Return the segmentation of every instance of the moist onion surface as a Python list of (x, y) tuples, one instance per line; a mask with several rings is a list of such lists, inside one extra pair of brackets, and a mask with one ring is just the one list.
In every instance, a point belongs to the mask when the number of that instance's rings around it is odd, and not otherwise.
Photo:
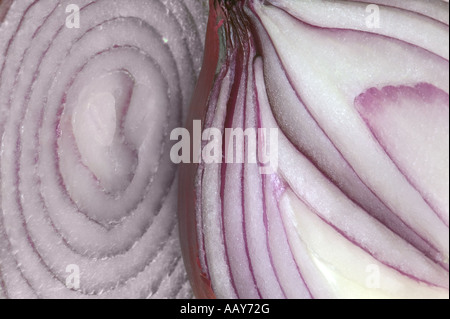
[[(1, 203), (0, 226), (0, 298), (79, 298), (92, 297), (115, 298), (187, 298), (192, 296), (179, 250), (176, 210), (177, 183), (176, 168), (169, 159), (170, 143), (168, 136), (173, 128), (182, 126), (201, 65), (208, 6), (204, 2), (195, 0), (78, 0), (72, 1), (34, 0), (4, 1), (0, 3), (0, 130), (2, 137), (0, 160)], [(76, 21), (73, 4), (79, 9), (79, 27), (72, 27)]]
[[(279, 158), (269, 174), (261, 174), (262, 163), (252, 163), (249, 159), (254, 151), (248, 139), (244, 141), (221, 139), (218, 148), (224, 156), (230, 147), (242, 156), (248, 156), (245, 161), (216, 161), (182, 165), (181, 176), (180, 211), (182, 242), (188, 272), (196, 295), (201, 297), (234, 298), (448, 298), (449, 280), (449, 80), (448, 3), (440, 1), (316, 1), (275, 0), (214, 1), (207, 33), (206, 57), (191, 109), (190, 120), (202, 120), (204, 129), (217, 129), (224, 137), (228, 128), (244, 130), (273, 129), (279, 131), (275, 146)], [(257, 141), (257, 153), (264, 149), (268, 137)], [(204, 139), (201, 148), (210, 152), (212, 140)]]

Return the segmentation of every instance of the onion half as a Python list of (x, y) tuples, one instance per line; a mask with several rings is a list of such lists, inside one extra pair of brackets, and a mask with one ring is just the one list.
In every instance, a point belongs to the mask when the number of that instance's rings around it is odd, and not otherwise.
[[(1, 183), (0, 246), (0, 297), (19, 298), (83, 298), (90, 297), (113, 298), (187, 298), (191, 295), (179, 249), (176, 209), (177, 183), (176, 168), (169, 158), (171, 144), (168, 136), (171, 130), (182, 125), (201, 65), (208, 7), (203, 1), (91, 0), (62, 1), (46, 0), (1, 1), (0, 8), (0, 131), (2, 135), (0, 162)], [(79, 26), (75, 15), (79, 8)]]
[[(204, 298), (449, 298), (449, 79), (448, 4), (440, 1), (335, 1), (247, 0), (243, 1), (212, 1), (204, 65), (191, 107), (188, 128), (193, 135), (192, 120), (202, 120), (203, 130), (216, 128), (225, 136), (225, 129), (278, 129), (279, 136), (276, 147), (279, 160), (272, 174), (261, 175), (258, 162), (183, 164), (180, 178), (180, 212), (182, 244), (188, 272), (196, 297)], [(251, 149), (248, 139), (243, 143), (222, 139), (223, 154), (230, 147), (243, 156)], [(379, 26), (368, 23), (373, 6), (379, 10)], [(264, 140), (258, 140), (258, 152), (265, 146)], [(209, 141), (204, 141), (200, 148), (205, 149)]]

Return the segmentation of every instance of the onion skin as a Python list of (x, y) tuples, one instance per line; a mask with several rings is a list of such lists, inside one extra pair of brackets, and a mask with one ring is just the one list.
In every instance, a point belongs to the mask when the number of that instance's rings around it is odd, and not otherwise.
[[(0, 298), (24, 299), (83, 298), (127, 299), (148, 298), (192, 298), (192, 293), (186, 275), (180, 249), (177, 217), (177, 168), (169, 159), (171, 143), (168, 136), (173, 128), (182, 126), (201, 66), (208, 7), (202, 0), (177, 1), (131, 0), (25, 0), (11, 1), (0, 1), (0, 133), (2, 138), (0, 160)], [(69, 9), (79, 7), (80, 25), (70, 22)]]
[[(399, 15), (385, 22), (390, 28), (372, 29), (355, 20), (346, 19), (344, 12), (362, 17), (368, 1), (338, 3), (279, 0), (267, 1), (250, 0), (238, 2), (212, 1), (206, 55), (201, 78), (194, 97), (187, 126), (192, 134), (192, 120), (201, 120), (205, 129), (217, 126), (222, 132), (227, 128), (278, 128), (281, 132), (279, 142), (279, 165), (274, 174), (258, 178), (250, 164), (183, 164), (180, 173), (180, 222), (183, 253), (195, 295), (204, 298), (448, 298), (448, 170), (448, 56), (448, 4), (435, 2), (431, 7), (419, 1), (410, 8), (403, 1), (374, 1), (384, 10), (384, 17)], [(367, 282), (368, 273), (375, 268), (383, 273), (381, 287), (371, 287)], [(428, 28), (431, 40), (415, 35), (412, 26)], [(410, 140), (394, 129), (401, 124), (411, 131)], [(401, 17), (410, 30), (401, 32), (394, 27)], [(404, 56), (404, 62), (389, 62), (388, 49), (395, 56)], [(373, 55), (359, 43), (384, 49)], [(336, 10), (337, 19), (325, 19), (327, 9)], [(334, 121), (341, 113), (329, 100), (342, 107), (342, 119)], [(249, 124), (250, 119), (256, 111), (259, 121)], [(378, 70), (392, 71), (392, 78)], [(330, 78), (329, 85), (317, 85)], [(211, 92), (209, 97), (204, 96), (207, 87)], [(365, 149), (360, 155), (353, 149)], [(426, 158), (415, 154), (429, 154)], [(392, 113), (401, 120), (392, 119)]]
[[(179, 173), (179, 187), (183, 190), (179, 194), (178, 213), (180, 233), (182, 251), (186, 269), (195, 296), (200, 299), (213, 299), (215, 296), (208, 279), (199, 266), (199, 253), (197, 229), (195, 215), (194, 216), (196, 196), (195, 189), (196, 171), (197, 164), (193, 164), (181, 163)], [(202, 68), (194, 95), (190, 106), (190, 110), (186, 124), (188, 131), (193, 135), (193, 120), (201, 120), (204, 118), (204, 110), (207, 104), (216, 73), (215, 67), (217, 66), (219, 59), (219, 41), (218, 30), (223, 21), (222, 13), (220, 6), (217, 6), (213, 0), (210, 0), (210, 7), (215, 9), (210, 12), (206, 37), (205, 56)], [(191, 156), (193, 153), (193, 145), (191, 145)]]

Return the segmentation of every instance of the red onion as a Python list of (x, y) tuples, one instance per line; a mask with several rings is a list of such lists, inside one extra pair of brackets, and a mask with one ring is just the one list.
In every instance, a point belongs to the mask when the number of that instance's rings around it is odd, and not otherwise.
[[(188, 119), (188, 129), (193, 133), (193, 120), (202, 120), (204, 130), (217, 127), (223, 135), (226, 128), (255, 129), (279, 129), (278, 145), (269, 146), (278, 152), (278, 165), (272, 165), (273, 174), (261, 174), (259, 163), (227, 163), (223, 161), (211, 163), (183, 164), (180, 175), (180, 215), (182, 246), (188, 272), (196, 297), (204, 298), (448, 298), (449, 280), (449, 65), (448, 61), (449, 5), (441, 1), (339, 1), (248, 0), (244, 1), (212, 1), (204, 65)], [(242, 155), (247, 153), (251, 143), (223, 139), (222, 145), (223, 154), (231, 147)], [(265, 146), (267, 138), (258, 141), (258, 149)], [(204, 148), (210, 141), (204, 140), (200, 147)], [(202, 154), (194, 145), (192, 152)]]
[(182, 125), (202, 61), (207, 5), (199, 0), (68, 0), (30, 0), (10, 1), (0, 1), (0, 131), (2, 138), (0, 161), (1, 165), (0, 264), (0, 297), (19, 298), (77, 298), (92, 297), (115, 298), (186, 298), (191, 296), (179, 248), (176, 214), (177, 179), (175, 166), (168, 157), (171, 145), (168, 136), (171, 130)]

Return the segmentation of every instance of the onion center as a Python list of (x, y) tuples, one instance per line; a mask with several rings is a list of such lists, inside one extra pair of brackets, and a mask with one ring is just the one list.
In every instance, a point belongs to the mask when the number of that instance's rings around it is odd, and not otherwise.
[[(75, 112), (73, 119), (75, 132), (78, 144), (90, 144), (90, 136), (94, 136), (94, 145), (102, 147), (103, 146), (109, 146), (112, 144), (116, 130), (117, 119), (116, 108), (116, 101), (113, 95), (109, 92), (100, 92), (89, 97), (88, 103), (79, 105), (79, 112)], [(78, 123), (75, 119), (79, 119)], [(83, 126), (80, 125), (84, 122)]]
[(93, 79), (86, 84), (78, 98), (74, 98), (74, 102), (72, 107), (71, 122), (73, 136), (83, 164), (90, 170), (106, 191), (116, 193), (122, 190), (130, 183), (135, 165), (133, 150), (129, 145), (128, 140), (121, 132), (122, 122), (129, 106), (133, 90), (134, 82), (130, 75), (124, 71), (115, 71)]

